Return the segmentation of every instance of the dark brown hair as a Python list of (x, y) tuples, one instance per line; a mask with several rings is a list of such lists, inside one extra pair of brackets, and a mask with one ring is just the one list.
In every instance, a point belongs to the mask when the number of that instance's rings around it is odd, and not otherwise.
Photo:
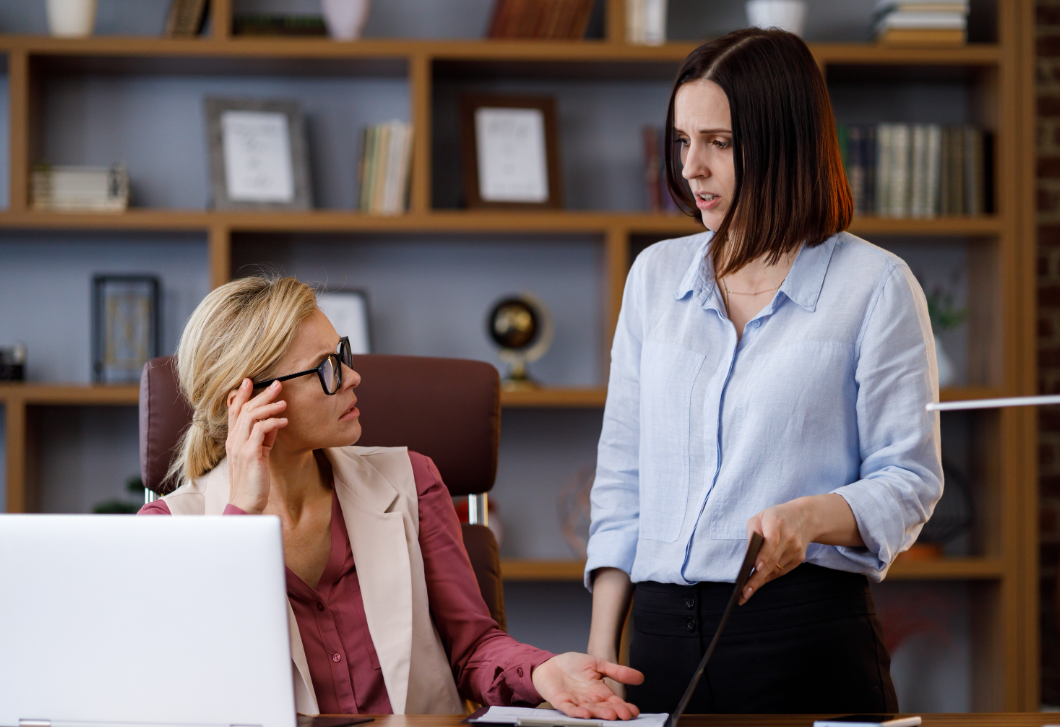
[(824, 79), (808, 47), (798, 36), (784, 31), (751, 28), (736, 31), (700, 46), (685, 59), (671, 91), (665, 130), (665, 162), (668, 189), (682, 211), (694, 217), (700, 216), (690, 189), (681, 175), (681, 162), (674, 131), (676, 94), (683, 84), (707, 79), (717, 84), (727, 96), (731, 114), (735, 183), (732, 204), (715, 235), (710, 254), (717, 278), (733, 273), (764, 254), (771, 265), (804, 243), (813, 247), (849, 226), (853, 212), (853, 202), (840, 155), (832, 110)]

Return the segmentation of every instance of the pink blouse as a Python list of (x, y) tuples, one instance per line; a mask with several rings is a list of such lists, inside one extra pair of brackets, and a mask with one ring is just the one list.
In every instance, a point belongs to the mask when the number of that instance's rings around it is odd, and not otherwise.
[[(485, 705), (533, 706), (543, 701), (531, 681), (532, 670), (554, 654), (518, 642), (501, 630), (489, 614), (463, 544), (460, 527), (451, 498), (433, 462), (426, 456), (409, 452), (417, 487), (420, 525), (419, 542), (423, 557), (431, 614), (449, 658), (460, 696)], [(287, 592), (297, 621), (320, 711), (326, 714), (393, 713), (366, 619), (355, 564), (337, 496), (333, 502), (331, 529), (331, 553), (316, 589), (311, 588), (290, 570), (286, 569)], [(139, 514), (171, 515), (167, 504), (162, 499), (143, 506)], [(241, 509), (229, 504), (223, 514), (245, 515)]]

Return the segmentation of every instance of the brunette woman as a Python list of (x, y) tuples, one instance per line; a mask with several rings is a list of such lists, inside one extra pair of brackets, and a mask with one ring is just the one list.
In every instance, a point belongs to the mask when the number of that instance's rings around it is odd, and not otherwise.
[(913, 543), (943, 491), (938, 417), (924, 410), (938, 395), (933, 341), (924, 294), (902, 259), (845, 232), (853, 212), (825, 82), (806, 44), (784, 31), (749, 29), (730, 34), (693, 50), (678, 73), (667, 112), (667, 179), (672, 196), (707, 229), (702, 233), (653, 245), (637, 258), (628, 277), (615, 338), (595, 485), (585, 582), (594, 592), (589, 654), (615, 660), (620, 632), (632, 598), (631, 665), (645, 674), (643, 685), (628, 688), (628, 698), (647, 713), (674, 709), (715, 630), (752, 531), (766, 538), (751, 577), (688, 712), (891, 712), (898, 709), (886, 652), (868, 583), (882, 580), (895, 557)]

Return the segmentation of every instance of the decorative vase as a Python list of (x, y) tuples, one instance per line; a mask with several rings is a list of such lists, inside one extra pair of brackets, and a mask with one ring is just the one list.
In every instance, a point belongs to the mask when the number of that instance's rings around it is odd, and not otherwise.
[(47, 0), (46, 5), (48, 25), (51, 35), (61, 37), (86, 37), (91, 35), (95, 24), (98, 5), (97, 0)]
[(941, 343), (936, 335), (934, 339), (937, 364), (938, 378), (938, 383), (940, 388), (950, 386), (954, 384), (956, 380), (956, 369), (950, 357), (941, 344)]
[(804, 29), (806, 10), (806, 0), (747, 0), (746, 9), (749, 24), (756, 27), (765, 28), (775, 27), (792, 33), (801, 36)]
[(367, 19), (371, 4), (371, 0), (322, 0), (322, 10), (329, 33), (335, 40), (353, 40), (360, 37)]

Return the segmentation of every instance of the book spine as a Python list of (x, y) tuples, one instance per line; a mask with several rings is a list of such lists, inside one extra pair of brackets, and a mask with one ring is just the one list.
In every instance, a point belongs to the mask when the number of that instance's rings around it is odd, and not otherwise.
[(923, 218), (927, 216), (927, 129), (925, 125), (917, 124), (912, 127), (912, 137), (910, 193), (910, 216), (917, 218)]
[(910, 212), (911, 172), (911, 129), (908, 125), (897, 124), (892, 127), (891, 162), (891, 169), (892, 181), (889, 202), (889, 216), (897, 218), (908, 217)]
[(358, 167), (358, 181), (359, 185), (358, 206), (358, 210), (363, 213), (367, 211), (366, 201), (367, 195), (368, 166), (370, 150), (372, 127), (367, 125), (362, 132), (362, 143)]
[(950, 183), (948, 192), (950, 215), (964, 215), (964, 186), (963, 139), (963, 130), (959, 127), (955, 127), (951, 129), (950, 144)]
[(863, 128), (859, 126), (849, 126), (846, 131), (845, 138), (847, 151), (846, 156), (846, 163), (847, 175), (853, 201), (855, 215), (864, 215), (866, 211), (865, 162), (864, 155), (865, 149)]
[(964, 133), (965, 199), (965, 214), (972, 216), (983, 215), (982, 184), (983, 159), (982, 154), (983, 148), (981, 131), (973, 127), (965, 127)]
[(413, 151), (414, 140), (413, 127), (410, 122), (405, 125), (405, 141), (403, 151), (403, 161), (401, 170), (400, 199), (400, 207), (401, 211), (407, 211), (409, 196), (411, 176), (411, 166)]
[(862, 157), (865, 167), (864, 179), (865, 183), (865, 215), (875, 215), (879, 213), (876, 204), (877, 171), (878, 155), (877, 126), (869, 126), (863, 128), (863, 150)]
[(643, 16), (644, 0), (626, 0), (626, 42), (632, 44), (643, 44), (644, 40), (643, 27)]
[(890, 214), (889, 200), (891, 195), (892, 177), (892, 124), (880, 124), (877, 128), (877, 171), (875, 189), (875, 214), (882, 216), (886, 216)]
[(375, 179), (373, 187), (373, 196), (371, 204), (371, 209), (374, 214), (382, 213), (385, 192), (386, 170), (388, 162), (388, 154), (390, 135), (390, 124), (382, 124), (378, 126), (376, 146)]
[(937, 217), (940, 213), (940, 169), (942, 153), (941, 146), (941, 126), (934, 124), (927, 127), (927, 150), (926, 187), (927, 198), (926, 203), (926, 216), (932, 218)]
[(644, 175), (649, 209), (654, 212), (662, 212), (661, 185), (661, 168), (659, 152), (660, 146), (657, 130), (652, 126), (647, 126), (642, 129), (642, 138), (644, 154)]

